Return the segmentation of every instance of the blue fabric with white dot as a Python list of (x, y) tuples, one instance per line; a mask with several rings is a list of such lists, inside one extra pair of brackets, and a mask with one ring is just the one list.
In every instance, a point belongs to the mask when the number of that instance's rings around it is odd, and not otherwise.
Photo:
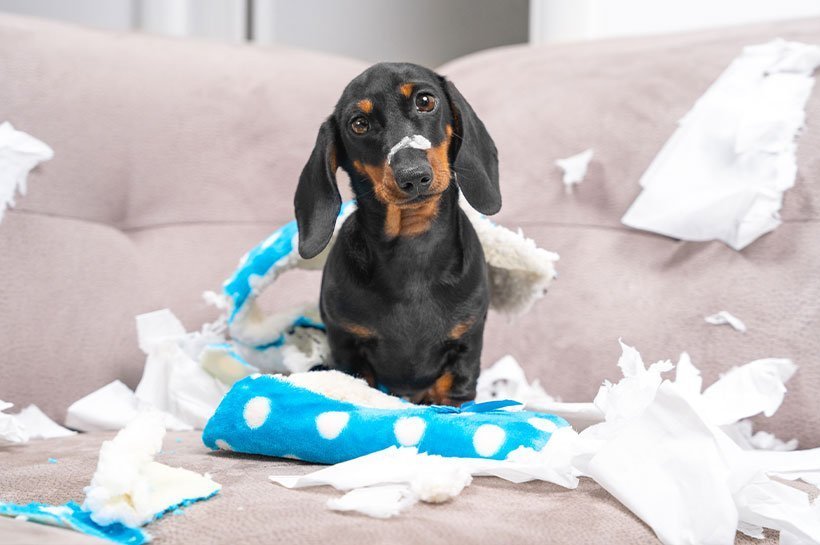
[(547, 444), (553, 431), (569, 424), (560, 417), (541, 413), (504, 410), (515, 402), (493, 402), (464, 405), (460, 408), (440, 406), (422, 406), (407, 404), (407, 408), (374, 408), (334, 399), (291, 383), (282, 375), (254, 375), (238, 381), (226, 395), (203, 431), (203, 441), (210, 448), (301, 460), (316, 463), (330, 464), (339, 463), (394, 446), (417, 447), (420, 452), (450, 457), (505, 459), (515, 448), (524, 447), (540, 450)]

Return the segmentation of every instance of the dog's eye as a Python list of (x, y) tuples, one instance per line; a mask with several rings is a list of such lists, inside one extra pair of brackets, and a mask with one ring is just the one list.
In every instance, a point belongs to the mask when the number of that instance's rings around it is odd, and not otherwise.
[(416, 96), (415, 103), (418, 111), (423, 112), (430, 112), (434, 110), (437, 104), (437, 100), (432, 94), (428, 93), (421, 93)]
[(362, 116), (358, 116), (352, 120), (351, 125), (351, 130), (355, 133), (361, 135), (366, 133), (370, 128), (368, 120)]

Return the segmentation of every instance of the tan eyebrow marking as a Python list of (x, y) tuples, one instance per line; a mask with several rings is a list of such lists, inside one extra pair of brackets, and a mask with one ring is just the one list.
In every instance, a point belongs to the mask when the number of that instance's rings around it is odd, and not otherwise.
[(412, 93), (414, 88), (414, 84), (410, 83), (403, 83), (400, 87), (400, 91), (402, 95), (408, 98), (410, 97)]
[(371, 113), (373, 109), (373, 102), (369, 99), (361, 99), (357, 104), (360, 110), (361, 110), (365, 113)]

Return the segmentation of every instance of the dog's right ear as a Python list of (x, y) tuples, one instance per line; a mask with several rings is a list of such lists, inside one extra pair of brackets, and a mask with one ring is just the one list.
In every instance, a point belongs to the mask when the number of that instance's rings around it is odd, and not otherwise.
[(338, 141), (335, 119), (331, 116), (320, 127), (314, 148), (301, 174), (294, 199), (295, 211), (299, 235), (299, 254), (306, 259), (314, 257), (326, 247), (332, 236), (341, 205), (341, 199), (336, 180)]

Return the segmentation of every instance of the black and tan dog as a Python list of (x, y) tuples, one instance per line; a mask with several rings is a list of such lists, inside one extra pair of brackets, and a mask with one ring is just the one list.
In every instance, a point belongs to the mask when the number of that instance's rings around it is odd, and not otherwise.
[(338, 167), (349, 173), (358, 208), (344, 223), (324, 267), (320, 304), (322, 319), (326, 325), (332, 357), (329, 367), (366, 378), (370, 383), (417, 402), (455, 405), (474, 398), (489, 298), (487, 267), (477, 235), (458, 203), (460, 189), (472, 207), (485, 214), (494, 214), (501, 208), (496, 147), (483, 124), (453, 84), (429, 70), (413, 64), (385, 63), (371, 67), (347, 85), (332, 115), (321, 126), (314, 149), (302, 173), (295, 196), (295, 209), (299, 232), (299, 252), (305, 259), (318, 255), (329, 243), (341, 202), (335, 175)]

